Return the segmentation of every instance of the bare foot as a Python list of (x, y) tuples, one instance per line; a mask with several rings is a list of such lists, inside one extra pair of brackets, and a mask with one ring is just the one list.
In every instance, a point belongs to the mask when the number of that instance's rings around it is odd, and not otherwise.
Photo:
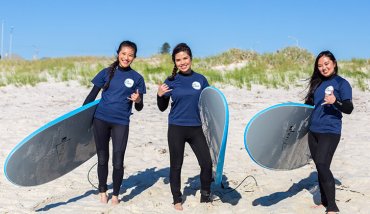
[(174, 206), (175, 209), (181, 211), (183, 210), (182, 204), (180, 203), (176, 203)]
[(108, 197), (106, 193), (104, 192), (105, 193), (100, 193), (100, 202), (102, 203), (106, 203), (104, 204), (108, 203)]
[(114, 196), (113, 194), (111, 201), (112, 205), (116, 205), (120, 203), (120, 199), (119, 201), (118, 196)]
[(323, 204), (316, 204), (310, 207), (315, 209), (319, 208), (325, 208)]

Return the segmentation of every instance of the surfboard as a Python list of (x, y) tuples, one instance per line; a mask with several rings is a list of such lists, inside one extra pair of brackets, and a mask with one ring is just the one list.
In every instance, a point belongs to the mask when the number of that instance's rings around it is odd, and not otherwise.
[(244, 138), (245, 147), (252, 160), (259, 165), (266, 168), (276, 170), (292, 170), (303, 166), (307, 164), (311, 157), (309, 150), (307, 139), (310, 117), (314, 107), (313, 106), (297, 103), (285, 103), (272, 106), (259, 112), (250, 120), (245, 129)]
[(62, 176), (76, 168), (96, 154), (96, 150), (93, 137), (92, 126), (93, 117), (99, 100), (90, 103), (76, 109), (48, 123), (36, 130), (15, 146), (6, 159), (4, 167), (4, 174), (11, 183), (21, 186), (33, 186), (43, 184), (49, 182)]
[(223, 170), (226, 147), (227, 138), (228, 132), (229, 118), (229, 114), (228, 105), (225, 97), (222, 92), (218, 89), (210, 86), (204, 89), (201, 93), (199, 100), (199, 104), (200, 114), (202, 122), (202, 127), (209, 147), (212, 160), (213, 164), (213, 173), (214, 181), (216, 185), (220, 185), (222, 181)]

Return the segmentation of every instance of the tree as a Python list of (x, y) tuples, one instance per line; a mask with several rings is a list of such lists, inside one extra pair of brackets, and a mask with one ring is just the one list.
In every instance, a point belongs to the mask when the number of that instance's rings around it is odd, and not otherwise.
[(160, 50), (160, 54), (169, 54), (170, 52), (170, 47), (169, 43), (165, 42), (165, 44), (164, 42)]

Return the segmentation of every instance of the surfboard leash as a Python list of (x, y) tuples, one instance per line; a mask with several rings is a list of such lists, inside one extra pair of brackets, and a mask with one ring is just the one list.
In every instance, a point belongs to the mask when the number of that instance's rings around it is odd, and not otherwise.
[[(243, 184), (246, 179), (250, 177), (251, 178), (254, 180), (255, 184), (255, 186), (258, 186), (258, 183), (255, 177), (251, 175), (247, 175), (235, 188), (227, 187), (225, 187), (224, 183), (221, 182), (221, 188), (227, 190), (225, 189), (230, 189), (230, 190), (224, 193), (220, 192), (218, 192), (222, 195), (218, 198), (213, 200), (214, 201), (220, 201), (223, 197), (224, 196), (233, 192)], [(93, 184), (90, 179), (90, 173), (93, 168), (99, 163), (97, 162), (91, 166), (87, 174), (87, 179), (91, 186), (95, 188), (96, 189), (98, 189), (98, 187)]]
[(220, 192), (219, 192), (221, 196), (219, 196), (219, 198), (212, 200), (215, 201), (220, 201), (224, 196), (233, 192), (242, 185), (247, 178), (251, 177), (254, 181), (256, 186), (258, 186), (257, 180), (256, 180), (254, 176), (250, 175), (246, 176), (235, 188), (228, 187), (225, 187), (223, 183), (221, 181), (221, 188), (224, 189), (232, 189), (224, 193)]
[(93, 168), (99, 163), (97, 161), (89, 170), (87, 174), (87, 177), (88, 181), (92, 186), (93, 187), (96, 189), (98, 189), (98, 187), (97, 187), (91, 182), (90, 177), (90, 173)]

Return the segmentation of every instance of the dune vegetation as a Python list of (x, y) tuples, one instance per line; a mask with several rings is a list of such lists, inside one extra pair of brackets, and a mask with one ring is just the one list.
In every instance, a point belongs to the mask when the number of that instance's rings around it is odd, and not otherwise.
[[(249, 89), (255, 84), (265, 86), (269, 88), (287, 88), (299, 86), (305, 86), (312, 72), (315, 56), (306, 50), (296, 47), (288, 47), (273, 53), (266, 53), (262, 54), (252, 51), (236, 49), (231, 49), (218, 55), (193, 59), (193, 70), (197, 71), (205, 75), (211, 84), (226, 84)], [(0, 86), (13, 85), (17, 86), (30, 85), (34, 86), (38, 83), (48, 81), (52, 79), (56, 81), (64, 81), (75, 80), (79, 81), (81, 85), (87, 86), (91, 85), (91, 79), (102, 69), (108, 66), (113, 62), (114, 58), (104, 57), (68, 57), (64, 58), (48, 58), (37, 60), (23, 60), (19, 59), (9, 60), (0, 60)], [(167, 54), (161, 54), (146, 58), (137, 58), (133, 63), (132, 67), (143, 75), (146, 81), (150, 83), (155, 83), (162, 82), (172, 71), (173, 65), (171, 61), (171, 56)], [(354, 88), (358, 88), (363, 91), (370, 90), (369, 84), (370, 74), (370, 59), (353, 59), (338, 62), (340, 75), (349, 79)]]

